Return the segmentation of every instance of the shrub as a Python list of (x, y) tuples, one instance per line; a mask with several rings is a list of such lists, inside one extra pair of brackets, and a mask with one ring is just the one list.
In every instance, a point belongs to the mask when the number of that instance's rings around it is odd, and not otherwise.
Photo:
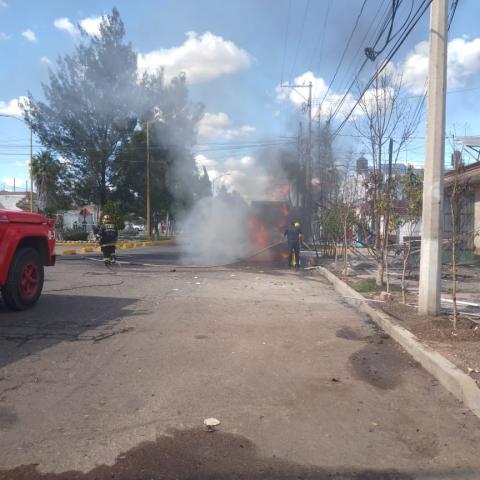
[(88, 238), (89, 233), (85, 231), (82, 229), (64, 229), (60, 231), (61, 237), (62, 237), (64, 241), (86, 241)]

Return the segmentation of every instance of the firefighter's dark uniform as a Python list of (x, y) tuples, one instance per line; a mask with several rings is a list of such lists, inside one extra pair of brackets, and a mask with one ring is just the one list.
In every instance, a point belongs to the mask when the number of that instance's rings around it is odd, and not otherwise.
[(288, 252), (288, 265), (290, 269), (292, 265), (292, 256), (295, 251), (295, 266), (298, 270), (300, 263), (300, 237), (302, 233), (300, 229), (292, 225), (292, 226), (287, 227), (284, 234), (287, 238)]
[(108, 264), (115, 259), (115, 248), (118, 237), (118, 231), (113, 223), (106, 223), (101, 225), (98, 229), (97, 235), (99, 239), (99, 242), (105, 263)]

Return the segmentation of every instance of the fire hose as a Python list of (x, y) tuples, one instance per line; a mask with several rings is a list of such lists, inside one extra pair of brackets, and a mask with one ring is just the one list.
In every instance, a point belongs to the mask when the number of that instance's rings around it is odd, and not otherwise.
[[(193, 265), (171, 264), (154, 264), (134, 262), (122, 261), (118, 261), (115, 263), (122, 265), (143, 266), (161, 268), (179, 269), (210, 268), (217, 268), (231, 266), (239, 263), (253, 258), (268, 250), (273, 248), (285, 242), (283, 240), (271, 244), (254, 253), (236, 260), (235, 261), (222, 264), (210, 265)], [(102, 262), (102, 260), (90, 257), (85, 257), (86, 259), (91, 261)]]

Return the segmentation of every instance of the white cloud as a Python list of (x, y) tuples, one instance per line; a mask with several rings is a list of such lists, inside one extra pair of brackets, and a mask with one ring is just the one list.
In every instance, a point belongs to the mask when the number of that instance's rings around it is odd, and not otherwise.
[(8, 5), (4, 0), (0, 0), (0, 7), (3, 8), (7, 8), (8, 6)]
[(32, 30), (28, 29), (22, 32), (22, 36), (27, 40), (34, 43), (38, 41), (38, 40), (35, 33)]
[(210, 181), (214, 180), (222, 174), (221, 170), (223, 167), (217, 160), (211, 159), (202, 154), (196, 154), (195, 157), (196, 165), (199, 172), (203, 175), (203, 170), (204, 166), (207, 171)]
[(5, 40), (9, 40), (11, 37), (7, 34), (5, 32), (1, 32), (0, 30), (0, 41)]
[(204, 166), (208, 169), (214, 168), (218, 167), (218, 161), (211, 159), (207, 158), (205, 155), (201, 154), (196, 154), (195, 158), (197, 165), (203, 168)]
[(4, 187), (13, 188), (14, 186), (20, 190), (20, 191), (25, 188), (26, 180), (27, 179), (22, 178), (6, 177), (6, 176), (2, 178), (0, 183), (1, 187)]
[(54, 26), (58, 29), (62, 31), (68, 32), (71, 36), (75, 36), (79, 34), (79, 32), (77, 28), (67, 17), (62, 17), (64, 18), (59, 18), (54, 20)]
[(52, 62), (47, 56), (43, 56), (40, 58), (40, 62), (48, 66), (52, 65)]
[(251, 156), (245, 156), (243, 157), (230, 157), (225, 160), (224, 164), (228, 169), (237, 170), (248, 170), (256, 166), (256, 160)]
[(139, 76), (145, 73), (155, 73), (164, 67), (167, 80), (183, 72), (185, 72), (188, 83), (200, 83), (209, 81), (224, 75), (232, 74), (251, 65), (251, 57), (247, 52), (232, 42), (210, 32), (206, 32), (200, 35), (195, 32), (189, 32), (185, 41), (181, 46), (164, 49), (155, 50), (138, 56), (138, 62)]
[(88, 34), (92, 36), (100, 36), (100, 25), (104, 17), (102, 16), (98, 16), (96, 17), (88, 17), (81, 20), (80, 23), (81, 28)]
[(202, 139), (224, 139), (228, 140), (238, 138), (245, 138), (252, 134), (256, 131), (255, 127), (249, 125), (245, 125), (238, 128), (230, 128), (231, 120), (227, 114), (223, 112), (213, 113), (206, 112), (199, 124), (199, 137)]
[(29, 166), (29, 160), (20, 160), (15, 162), (15, 165), (19, 167), (25, 167)]
[(272, 182), (272, 178), (263, 171), (259, 170), (250, 172), (232, 170), (230, 175), (223, 177), (219, 181), (230, 191), (234, 190), (240, 194), (246, 201), (273, 199), (269, 193)]
[[(463, 87), (466, 83), (469, 77), (480, 72), (480, 38), (476, 38), (471, 41), (466, 38), (455, 38), (449, 42), (448, 47), (447, 78), (448, 87), (453, 89)], [(406, 86), (412, 93), (420, 95), (424, 92), (428, 69), (429, 48), (428, 42), (424, 41), (417, 44), (414, 48), (407, 56), (404, 62), (394, 66), (397, 70), (403, 73), (403, 81)]]
[[(292, 84), (308, 86), (312, 81), (312, 92), (313, 113), (315, 114), (318, 108), (319, 103), (322, 102), (322, 113), (327, 115), (334, 112), (345, 94), (339, 93), (332, 90), (328, 90), (328, 86), (324, 79), (320, 77), (316, 77), (310, 70), (295, 78)], [(279, 86), (276, 87), (277, 99), (280, 102), (289, 101), (296, 106), (301, 106), (305, 104), (308, 96), (308, 88), (287, 88)], [(355, 98), (350, 92), (346, 97), (337, 113), (340, 117), (348, 113), (354, 104)]]
[(8, 102), (0, 101), (0, 113), (3, 114), (20, 118), (22, 118), (23, 114), (21, 109), (20, 104), (28, 102), (28, 98), (24, 96), (20, 96), (20, 97), (13, 99)]

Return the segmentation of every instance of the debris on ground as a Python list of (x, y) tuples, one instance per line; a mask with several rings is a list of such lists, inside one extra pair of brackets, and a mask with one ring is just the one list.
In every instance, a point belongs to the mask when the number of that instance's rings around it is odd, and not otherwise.
[(379, 294), (378, 298), (379, 300), (386, 301), (393, 301), (394, 299), (392, 294), (388, 292), (384, 291), (383, 291)]
[(220, 423), (220, 421), (218, 419), (212, 417), (205, 419), (204, 422), (203, 422), (206, 427), (206, 430), (209, 432), (213, 432), (215, 431), (215, 427), (219, 425)]

